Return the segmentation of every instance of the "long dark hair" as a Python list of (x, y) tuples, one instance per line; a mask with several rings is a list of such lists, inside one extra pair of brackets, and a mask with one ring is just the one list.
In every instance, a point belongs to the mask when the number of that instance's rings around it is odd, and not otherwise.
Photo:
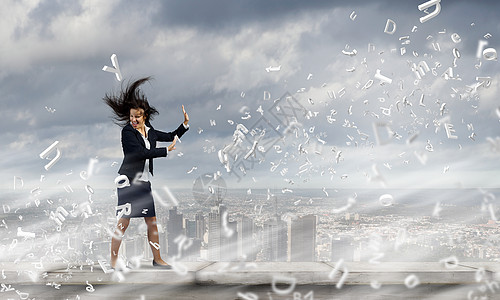
[(122, 87), (118, 95), (106, 93), (102, 100), (114, 111), (114, 123), (123, 127), (123, 126), (127, 125), (130, 119), (130, 109), (143, 109), (146, 118), (145, 123), (149, 125), (149, 121), (153, 119), (153, 116), (159, 114), (159, 113), (153, 106), (149, 105), (147, 98), (139, 88), (140, 85), (150, 80), (150, 77), (145, 77), (128, 84), (125, 88)]

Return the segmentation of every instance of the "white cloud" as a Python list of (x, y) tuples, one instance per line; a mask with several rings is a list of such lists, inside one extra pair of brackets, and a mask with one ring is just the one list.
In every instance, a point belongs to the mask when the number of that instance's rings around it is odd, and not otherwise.
[[(481, 132), (490, 132), (499, 121), (494, 111), (498, 106), (498, 67), (491, 61), (480, 70), (474, 69), (474, 61), (463, 52), (456, 71), (464, 81), (447, 81), (439, 77), (451, 63), (453, 47), (465, 48), (467, 34), (462, 32), (463, 42), (455, 45), (448, 34), (435, 34), (438, 30), (431, 27), (434, 40), (426, 40), (425, 25), (419, 27), (405, 56), (390, 51), (401, 47), (398, 37), (384, 34), (382, 30), (385, 19), (366, 21), (370, 16), (360, 8), (356, 23), (347, 18), (352, 10), (335, 8), (312, 12), (298, 11), (275, 21), (251, 22), (229, 29), (209, 30), (185, 24), (181, 26), (154, 24), (150, 18), (155, 15), (156, 2), (130, 8), (120, 1), (80, 1), (81, 9), (68, 9), (38, 18), (36, 14), (50, 14), (36, 10), (38, 2), (8, 2), (10, 9), (0, 12), (0, 36), (4, 42), (0, 62), (1, 78), (26, 82), (17, 89), (9, 86), (10, 99), (27, 99), (21, 104), (14, 104), (9, 111), (20, 137), (13, 140), (9, 135), (9, 150), (31, 146), (41, 151), (55, 140), (60, 140), (65, 160), (58, 162), (61, 169), (71, 169), (70, 163), (85, 162), (91, 157), (120, 161), (122, 157), (118, 127), (105, 118), (110, 112), (98, 99), (106, 92), (119, 86), (112, 75), (101, 71), (103, 64), (110, 64), (109, 55), (117, 53), (125, 80), (153, 74), (157, 80), (144, 87), (151, 101), (162, 113), (154, 122), (155, 127), (176, 126), (180, 120), (180, 98), (190, 112), (192, 129), (183, 140), (184, 158), (172, 157), (157, 164), (165, 169), (184, 174), (196, 164), (199, 172), (223, 170), (215, 155), (204, 150), (213, 146), (218, 150), (231, 141), (234, 126), (227, 124), (228, 119), (251, 126), (260, 114), (255, 111), (260, 104), (266, 112), (274, 100), (286, 92), (305, 88), (305, 92), (293, 95), (305, 106), (318, 114), (316, 118), (301, 121), (305, 130), (317, 126), (314, 134), (326, 133), (323, 156), (313, 154), (315, 145), (309, 145), (310, 159), (316, 164), (305, 177), (294, 177), (306, 156), (287, 160), (288, 176), (305, 185), (336, 185), (345, 187), (371, 185), (366, 179), (375, 162), (393, 186), (434, 185), (452, 185), (458, 182), (473, 186), (484, 180), (491, 185), (490, 177), (481, 175), (494, 173), (492, 166), (479, 158), (455, 153), (458, 141), (448, 140), (442, 128), (436, 134), (432, 120), (439, 118), (440, 103), (445, 102), (464, 149), (485, 150), (468, 138), (467, 124), (473, 123), (478, 141), (485, 142)], [(479, 110), (471, 109), (476, 103), (452, 99), (450, 86), (462, 88), (481, 72), (489, 72), (493, 79), (489, 89), (480, 89)], [(402, 138), (387, 146), (370, 148), (370, 143), (375, 143), (372, 123), (379, 121), (392, 122), (392, 127)], [(436, 78), (430, 71), (417, 87), (413, 84), (415, 77), (407, 61), (427, 60), (431, 69), (437, 61), (443, 63)], [(285, 178), (269, 171), (271, 161), (276, 162), (282, 157), (270, 154), (263, 163), (252, 170), (263, 184), (274, 178), (282, 184)], [(434, 145), (435, 151), (429, 155), (429, 165), (422, 166), (413, 154), (414, 149), (425, 149), (427, 139)], [(380, 86), (376, 79), (369, 90), (360, 88), (372, 78), (376, 68), (393, 80), (393, 84)], [(331, 161), (331, 147), (342, 151), (344, 160), (338, 164)], [(355, 57), (348, 57), (340, 52), (347, 43), (359, 52)], [(403, 142), (417, 130), (420, 135), (414, 144), (407, 146)], [(412, 91), (419, 88), (425, 93), (425, 108), (418, 105), (421, 90), (410, 96)], [(437, 181), (429, 180), (433, 175), (442, 173), (448, 163), (451, 169)], [(244, 105), (253, 116), (244, 122), (240, 110)], [(336, 122), (329, 124), (326, 119), (332, 109), (337, 111)], [(477, 173), (468, 178), (461, 169), (474, 166)], [(265, 67), (282, 65), (281, 71), (266, 73)], [(383, 116), (381, 107), (392, 106), (392, 116)], [(295, 154), (297, 141), (288, 141), (286, 147)], [(398, 24), (398, 35), (406, 34), (402, 17)], [(271, 100), (262, 101), (263, 90), (272, 92)], [(440, 42), (441, 52), (434, 51), (431, 41)], [(42, 108), (46, 105), (56, 108), (56, 113), (50, 114)], [(381, 23), (380, 28), (365, 28), (372, 21)], [(375, 52), (367, 53), (368, 42), (376, 45)], [(331, 182), (328, 170), (332, 166), (337, 172)], [(359, 146), (345, 146), (351, 136)], [(337, 99), (329, 99), (328, 90), (336, 91)], [(400, 106), (405, 96), (412, 106)], [(337, 94), (342, 87), (347, 93), (340, 99)], [(373, 16), (377, 16), (377, 6), (370, 6)], [(363, 143), (360, 132), (368, 135), (368, 141)], [(217, 126), (210, 126), (210, 119), (217, 119)], [(24, 163), (19, 169), (30, 169), (31, 165)], [(415, 58), (410, 51), (415, 49), (420, 56)], [(344, 126), (346, 120), (358, 128)], [(356, 66), (352, 74), (344, 69)], [(314, 74), (312, 80), (306, 80), (308, 73)], [(399, 81), (404, 81), (404, 89), (399, 89)], [(307, 103), (308, 98), (314, 99), (314, 106)], [(197, 134), (198, 127), (204, 129), (203, 134)], [(242, 91), (248, 95), (244, 98), (239, 96)], [(395, 110), (397, 101), (402, 111)], [(361, 33), (350, 36), (358, 28)], [(344, 174), (348, 174), (347, 179), (339, 179)]]
[(21, 133), (16, 140), (8, 144), (8, 148), (9, 148), (16, 151), (22, 150), (26, 147), (35, 143), (36, 139), (34, 135), (33, 134)]
[[(143, 18), (154, 11), (154, 5), (148, 5), (142, 6), (142, 10), (135, 10), (129, 11), (129, 17), (120, 19), (114, 17), (115, 12), (124, 8), (119, 8), (120, 0), (106, 1), (82, 0), (80, 3), (82, 10), (64, 11), (50, 17), (46, 23), (36, 19), (36, 8), (41, 4), (36, 1), (15, 2), (5, 5), (10, 8), (3, 10), (0, 23), (3, 50), (10, 55), (0, 57), (0, 65), (4, 73), (9, 72), (17, 73), (26, 71), (39, 64), (48, 64), (55, 61), (64, 62), (84, 60), (104, 51), (111, 51), (118, 48), (134, 51), (126, 45), (135, 44), (138, 49), (148, 47), (142, 42), (148, 35)], [(48, 32), (42, 34), (42, 26)]]

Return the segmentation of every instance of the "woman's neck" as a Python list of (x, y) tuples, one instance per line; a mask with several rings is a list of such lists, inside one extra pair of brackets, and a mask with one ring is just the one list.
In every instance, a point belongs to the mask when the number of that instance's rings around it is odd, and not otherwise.
[(142, 134), (142, 135), (146, 137), (146, 130), (144, 126), (136, 129)]

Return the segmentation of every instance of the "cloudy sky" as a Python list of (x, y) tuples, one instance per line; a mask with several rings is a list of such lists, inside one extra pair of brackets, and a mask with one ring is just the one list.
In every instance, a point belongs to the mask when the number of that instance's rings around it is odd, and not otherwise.
[[(155, 185), (190, 188), (196, 178), (207, 173), (220, 172), (230, 188), (439, 188), (468, 187), (498, 188), (500, 171), (500, 138), (499, 63), (490, 56), (499, 48), (500, 26), (500, 1), (441, 1), (440, 14), (423, 23), (418, 20), (427, 14), (417, 8), (423, 1), (229, 1), (110, 1), (82, 0), (78, 1), (5, 1), (0, 12), (0, 82), (2, 118), (0, 161), (2, 167), (0, 188), (13, 190), (15, 176), (23, 179), (25, 191), (40, 186), (48, 188), (65, 186), (111, 188), (122, 158), (119, 127), (113, 123), (111, 111), (101, 100), (105, 93), (118, 91), (122, 84), (146, 76), (155, 78), (142, 89), (160, 113), (152, 122), (155, 129), (174, 130), (183, 120), (181, 105), (185, 105), (190, 117), (190, 130), (169, 157), (155, 160)], [(39, 154), (57, 140), (61, 155), (60, 160), (47, 171)], [(123, 79), (120, 83), (112, 73), (102, 71), (103, 65), (111, 66), (111, 54), (117, 55)], [(98, 159), (88, 180), (80, 179), (80, 171), (89, 170), (90, 159)], [(246, 128), (240, 144), (234, 145), (238, 123)], [(393, 82), (384, 82), (375, 77), (376, 71)], [(491, 48), (478, 58), (478, 46), (484, 42), (481, 50)], [(490, 81), (476, 80), (477, 77), (491, 77)], [(295, 120), (288, 116), (293, 108)]]

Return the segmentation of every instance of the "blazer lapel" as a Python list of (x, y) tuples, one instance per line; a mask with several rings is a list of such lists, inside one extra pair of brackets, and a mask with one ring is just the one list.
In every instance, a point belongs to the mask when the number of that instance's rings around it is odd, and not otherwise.
[[(157, 138), (153, 126), (152, 128), (151, 124), (148, 124), (149, 129), (150, 128), (148, 132), (148, 136), (147, 138), (150, 144), (150, 148), (152, 149), (156, 147), (156, 142)], [(153, 159), (149, 159), (149, 170), (151, 174), (152, 176), (153, 174)]]

